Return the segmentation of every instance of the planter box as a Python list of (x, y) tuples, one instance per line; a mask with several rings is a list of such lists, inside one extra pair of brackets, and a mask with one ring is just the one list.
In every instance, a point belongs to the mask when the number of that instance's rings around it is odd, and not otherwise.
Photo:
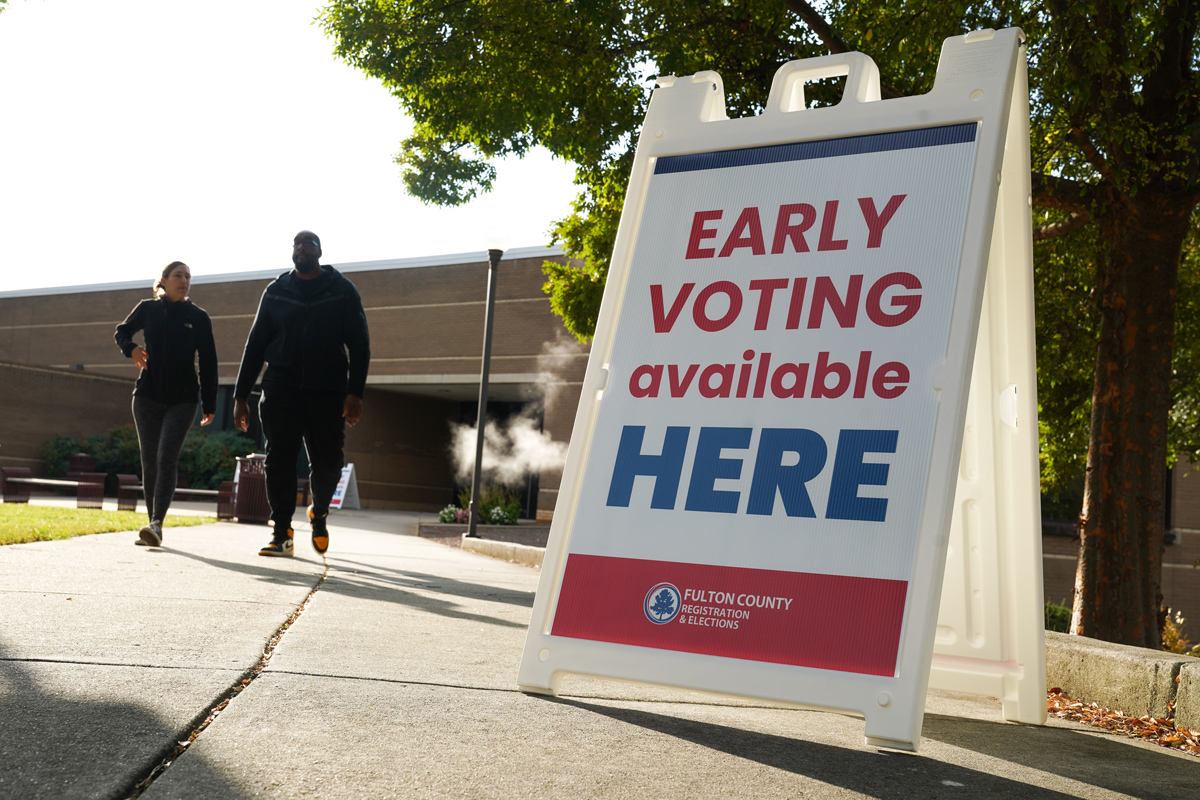
[[(476, 531), (479, 538), (492, 541), (506, 542), (528, 546), (544, 548), (548, 540), (550, 525), (531, 522), (523, 522), (516, 525), (478, 525)], [(419, 523), (418, 528), (418, 536), (425, 538), (448, 539), (460, 539), (468, 530), (468, 524), (448, 523)]]

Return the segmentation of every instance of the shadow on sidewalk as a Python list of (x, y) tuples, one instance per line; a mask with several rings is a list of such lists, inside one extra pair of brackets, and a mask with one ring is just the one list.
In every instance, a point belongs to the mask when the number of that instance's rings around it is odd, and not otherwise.
[[(462, 599), (497, 602), (532, 609), (533, 593), (500, 589), (487, 585), (460, 581), (443, 576), (403, 570), (381, 569), (368, 564), (357, 570), (350, 570), (343, 566), (335, 566), (333, 562), (354, 564), (359, 562), (331, 558), (331, 572), (322, 590), (364, 600), (397, 603), (411, 608), (449, 618), (523, 630), (528, 626), (527, 620), (520, 622), (462, 610), (457, 600)], [(455, 598), (451, 600), (436, 597), (440, 594)]]
[[(0, 764), (0, 796), (25, 800), (70, 800), (74, 798), (129, 797), (138, 781), (142, 780), (201, 719), (189, 720), (182, 729), (174, 729), (149, 708), (133, 703), (89, 699), (121, 681), (120, 669), (134, 678), (121, 684), (126, 692), (131, 688), (152, 695), (163, 671), (141, 668), (17, 661), (9, 659), (0, 643), (0, 743), (4, 743)], [(201, 768), (209, 773), (211, 786), (220, 788), (219, 796), (231, 800), (247, 797), (207, 764)], [(53, 680), (63, 688), (50, 689), (43, 685)], [(130, 686), (139, 679), (147, 681), (145, 687)], [(39, 683), (38, 672), (46, 677)]]
[(286, 585), (293, 585), (311, 588), (319, 581), (323, 569), (313, 572), (299, 572), (274, 566), (282, 560), (288, 563), (297, 563), (283, 559), (260, 558), (258, 562), (248, 563), (235, 562), (204, 556), (191, 551), (174, 549), (165, 545), (153, 551), (187, 558), (213, 567), (252, 576), (271, 583)]
[(330, 555), (328, 559), (331, 566), (338, 570), (339, 575), (354, 574), (372, 577), (382, 581), (429, 591), (437, 591), (458, 596), (482, 599), (525, 608), (532, 608), (535, 594), (530, 591), (514, 590), (483, 583), (474, 583), (441, 576), (381, 566)]
[[(924, 737), (1000, 759), (1135, 797), (1175, 798), (1184, 792), (1184, 787), (1200, 786), (1200, 760), (1171, 753), (1162, 748), (1148, 749), (1120, 741), (1121, 737), (1098, 731), (1091, 735), (1064, 728), (1012, 724), (926, 713), (923, 728)], [(1154, 787), (1169, 777), (1169, 786)]]
[[(445, 617), (511, 628), (526, 629), (528, 621), (518, 622), (459, 610), (457, 603), (429, 596), (438, 593), (456, 597), (497, 602), (531, 609), (535, 593), (509, 590), (486, 585), (460, 581), (447, 577), (417, 572), (385, 568), (346, 559), (329, 558), (330, 573), (320, 591), (343, 594), (361, 599), (399, 604)], [(261, 558), (262, 563), (240, 563), (205, 556), (183, 550), (172, 550), (164, 546), (161, 550), (214, 567), (252, 576), (271, 583), (312, 588), (320, 580), (320, 573), (302, 573), (273, 566), (276, 560)], [(359, 569), (352, 569), (343, 565), (357, 565)]]
[[(632, 709), (608, 706), (571, 699), (555, 698), (549, 700), (593, 712), (628, 724), (691, 742), (697, 745), (876, 798), (1014, 797), (1042, 800), (1075, 796), (914, 754), (885, 750), (866, 752), (831, 745)], [(1096, 762), (1090, 783), (1098, 785), (1096, 778), (1109, 772), (1104, 762)], [(1153, 758), (1141, 766), (1146, 770), (1165, 766)]]

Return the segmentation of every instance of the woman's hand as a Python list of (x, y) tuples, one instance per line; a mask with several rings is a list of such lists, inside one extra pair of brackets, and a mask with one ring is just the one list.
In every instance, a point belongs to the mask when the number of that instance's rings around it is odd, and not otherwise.
[(131, 352), (131, 357), (134, 362), (139, 368), (144, 370), (148, 362), (148, 353), (141, 347), (136, 345)]
[(215, 414), (203, 414), (200, 424), (202, 426), (206, 426), (212, 423), (215, 417)]

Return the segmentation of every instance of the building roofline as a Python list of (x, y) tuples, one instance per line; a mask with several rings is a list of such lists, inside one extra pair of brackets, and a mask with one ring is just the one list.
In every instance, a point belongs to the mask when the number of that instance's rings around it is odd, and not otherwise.
[[(331, 264), (340, 272), (347, 273), (443, 266), (487, 261), (487, 252), (481, 250), (468, 252), (406, 258), (342, 263)], [(147, 280), (27, 289), (0, 292), (0, 299), (57, 295), (136, 289), (146, 289), (151, 282)], [(197, 276), (191, 283), (198, 285), (267, 280), (273, 279), (286, 270), (280, 268), (273, 269)], [(539, 257), (551, 258), (564, 255), (562, 248), (551, 246), (516, 247), (505, 251), (502, 260), (507, 261)]]

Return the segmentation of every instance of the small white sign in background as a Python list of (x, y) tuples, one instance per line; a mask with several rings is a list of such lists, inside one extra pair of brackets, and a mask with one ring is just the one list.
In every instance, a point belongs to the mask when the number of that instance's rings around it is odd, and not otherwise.
[(344, 466), (341, 472), (340, 478), (330, 503), (330, 509), (359, 509), (360, 505), (354, 464), (350, 463)]

